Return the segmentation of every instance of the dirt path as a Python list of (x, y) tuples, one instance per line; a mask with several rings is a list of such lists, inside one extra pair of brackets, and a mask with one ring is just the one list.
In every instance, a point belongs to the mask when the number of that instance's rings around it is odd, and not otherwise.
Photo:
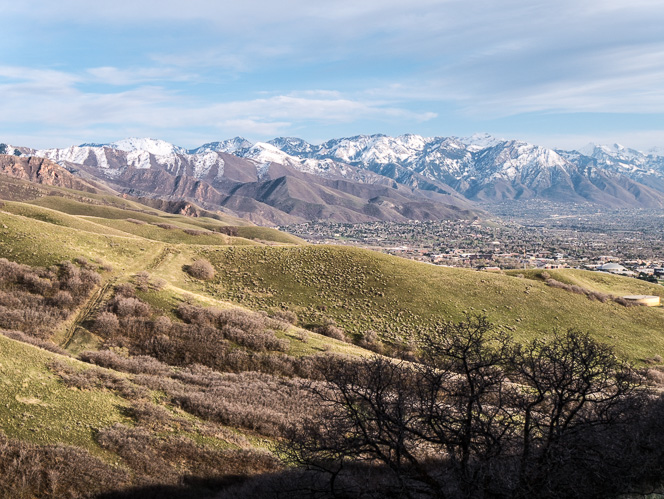
[(159, 254), (146, 266), (145, 270), (150, 271), (155, 269), (161, 265), (169, 255), (179, 253), (179, 251), (171, 247), (167, 246), (161, 250)]
[(114, 285), (118, 278), (116, 277), (106, 282), (103, 286), (96, 290), (79, 310), (72, 322), (67, 328), (65, 332), (64, 338), (60, 346), (66, 349), (70, 344), (79, 325), (89, 317), (102, 302), (105, 295)]

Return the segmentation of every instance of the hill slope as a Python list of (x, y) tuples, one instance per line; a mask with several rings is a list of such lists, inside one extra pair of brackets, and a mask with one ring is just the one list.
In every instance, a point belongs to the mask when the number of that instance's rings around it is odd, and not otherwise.
[[(282, 471), (288, 464), (277, 459), (274, 449), (305, 416), (317, 414), (304, 388), (320, 380), (319, 366), (348, 362), (373, 354), (358, 345), (342, 341), (347, 334), (358, 343), (390, 354), (390, 344), (416, 351), (418, 339), (447, 322), (461, 320), (468, 314), (482, 314), (520, 340), (548, 336), (555, 329), (577, 328), (615, 346), (620, 353), (638, 362), (664, 355), (664, 308), (624, 307), (612, 301), (601, 302), (544, 284), (540, 274), (506, 275), (437, 267), (360, 249), (310, 245), (268, 228), (229, 226), (217, 219), (165, 213), (110, 194), (86, 193), (10, 179), (3, 185), (24, 200), (4, 200), (0, 210), (0, 394), (0, 468), (3, 480), (0, 492), (8, 496), (57, 497), (106, 493), (110, 497), (212, 497), (222, 488), (257, 474)], [(579, 271), (552, 271), (553, 278), (604, 293), (664, 295), (663, 288), (635, 280)], [(206, 273), (192, 272), (198, 262)], [(348, 355), (347, 361), (330, 354)]]

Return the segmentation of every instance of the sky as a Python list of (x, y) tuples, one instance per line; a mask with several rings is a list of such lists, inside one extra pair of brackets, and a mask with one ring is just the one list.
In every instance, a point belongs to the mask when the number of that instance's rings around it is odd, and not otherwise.
[(190, 148), (240, 135), (255, 142), (281, 136), (299, 137), (313, 143), (361, 134), (464, 136), (482, 132), (570, 150), (592, 142), (607, 144), (618, 143), (643, 150), (664, 146), (664, 3), (660, 0), (340, 0), (333, 1), (117, 0), (111, 1), (69, 0), (0, 0), (0, 142), (38, 148), (65, 147), (86, 142), (108, 142), (127, 137), (153, 137)]

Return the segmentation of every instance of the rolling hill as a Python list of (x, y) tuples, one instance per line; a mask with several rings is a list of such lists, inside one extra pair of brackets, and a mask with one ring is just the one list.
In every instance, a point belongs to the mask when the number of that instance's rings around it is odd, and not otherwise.
[[(443, 325), (476, 314), (484, 315), (500, 330), (512, 334), (518, 341), (551, 337), (554, 331), (575, 328), (614, 346), (619, 354), (642, 365), (664, 355), (664, 308), (625, 307), (611, 300), (600, 301), (547, 285), (541, 272), (498, 274), (432, 266), (360, 249), (311, 245), (276, 230), (249, 225), (235, 225), (236, 219), (195, 207), (197, 216), (170, 213), (94, 187), (81, 191), (0, 175), (0, 389), (0, 471), (6, 496), (43, 497), (81, 496), (126, 497), (213, 497), (223, 488), (263, 473), (285, 471), (290, 463), (280, 460), (277, 446), (304, 414), (314, 414), (303, 388), (318, 381), (318, 363), (370, 357), (374, 352), (415, 355), (423, 338)], [(550, 273), (556, 280), (604, 294), (657, 294), (664, 297), (661, 287), (632, 279), (562, 269)], [(193, 272), (196, 262), (209, 266), (205, 275)]]

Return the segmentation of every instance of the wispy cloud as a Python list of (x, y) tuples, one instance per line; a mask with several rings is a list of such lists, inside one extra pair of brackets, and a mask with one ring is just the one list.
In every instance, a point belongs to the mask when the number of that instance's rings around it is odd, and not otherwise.
[[(91, 80), (103, 79), (112, 84), (123, 85), (152, 78), (152, 73), (125, 74), (112, 68), (97, 68), (86, 71), (84, 77), (58, 72), (44, 72), (18, 68), (0, 68), (0, 75), (10, 75), (15, 82), (0, 84), (0, 92), (4, 97), (0, 102), (0, 125), (33, 125), (36, 129), (57, 125), (61, 132), (68, 129), (121, 127), (119, 133), (139, 128), (154, 134), (167, 129), (183, 129), (203, 126), (223, 132), (265, 135), (285, 132), (296, 123), (349, 123), (359, 120), (403, 120), (415, 123), (435, 118), (435, 113), (429, 112), (420, 113), (393, 106), (387, 101), (363, 101), (346, 97), (340, 92), (324, 90), (312, 90), (284, 95), (220, 102), (206, 102), (157, 86), (141, 85), (128, 90), (111, 92), (84, 92), (77, 87)], [(41, 81), (45, 75), (54, 77)]]
[(442, 134), (441, 127), (483, 130), (486, 122), (535, 113), (641, 113), (664, 118), (664, 4), (659, 0), (558, 0), (410, 0), (338, 0), (331, 4), (304, 0), (223, 2), (215, 0), (190, 0), (185, 7), (178, 0), (117, 0), (110, 2), (25, 0), (0, 4), (8, 48), (0, 48), (1, 127), (8, 131), (14, 122), (40, 130), (56, 125), (73, 130), (116, 130), (119, 137), (127, 130), (190, 135), (190, 129), (207, 126), (221, 134), (237, 126), (239, 133), (266, 135), (306, 129), (315, 137), (327, 131), (363, 126), (389, 133), (409, 131), (431, 134)]

